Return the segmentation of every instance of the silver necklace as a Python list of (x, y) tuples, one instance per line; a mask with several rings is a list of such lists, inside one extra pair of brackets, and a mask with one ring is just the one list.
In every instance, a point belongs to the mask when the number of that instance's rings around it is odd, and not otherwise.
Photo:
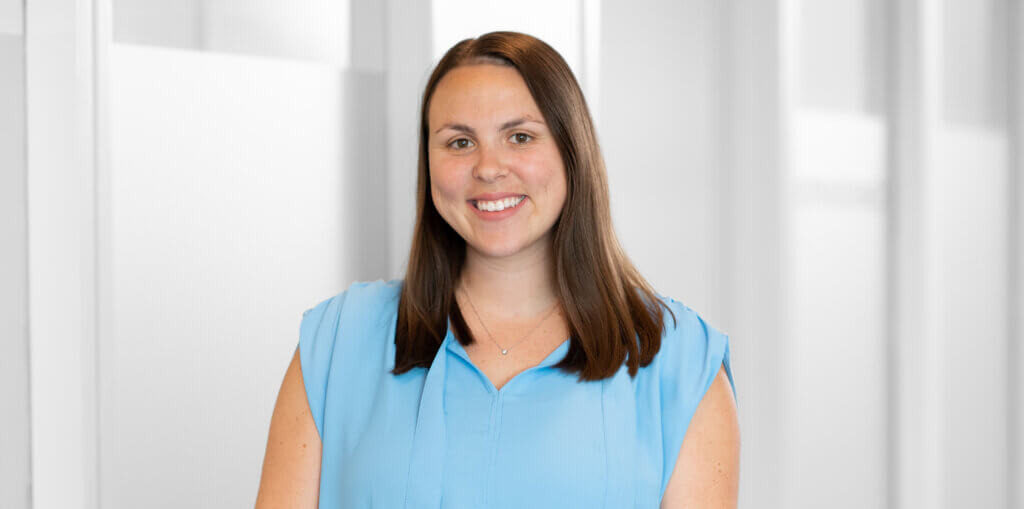
[(545, 315), (524, 337), (507, 348), (503, 348), (494, 338), (480, 317), (467, 290), (463, 286), (461, 289), (468, 301), (474, 314), (487, 333), (488, 336), (497, 347), (502, 355), (507, 355), (511, 348), (528, 338), (552, 313), (557, 308), (558, 302), (557, 300), (551, 308)]

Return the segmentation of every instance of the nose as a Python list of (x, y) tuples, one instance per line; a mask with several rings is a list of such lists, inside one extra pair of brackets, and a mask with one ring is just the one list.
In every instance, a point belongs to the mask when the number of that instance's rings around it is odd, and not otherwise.
[(473, 176), (479, 180), (486, 182), (493, 182), (502, 178), (508, 174), (508, 170), (504, 166), (501, 160), (500, 150), (481, 144), (477, 151), (478, 157), (473, 170)]

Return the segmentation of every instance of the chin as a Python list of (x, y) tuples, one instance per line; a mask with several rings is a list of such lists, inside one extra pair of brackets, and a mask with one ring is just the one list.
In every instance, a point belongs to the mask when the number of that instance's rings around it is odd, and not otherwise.
[(474, 249), (485, 256), (492, 257), (506, 257), (517, 253), (524, 249), (526, 245), (518, 239), (514, 240), (508, 239), (480, 239), (470, 244)]

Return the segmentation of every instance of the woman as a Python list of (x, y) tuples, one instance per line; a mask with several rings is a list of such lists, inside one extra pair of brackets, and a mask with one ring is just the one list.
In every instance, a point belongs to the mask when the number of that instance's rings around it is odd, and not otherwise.
[(605, 172), (592, 122), (578, 84), (561, 56), (541, 40), (515, 32), (495, 32), (455, 44), (431, 74), (422, 98), (416, 222), (405, 280), (362, 282), (304, 312), (298, 347), (283, 382), (272, 419), (256, 507), (333, 507), (641, 508), (736, 507), (738, 486), (739, 439), (727, 337), (703, 321), (691, 308), (654, 292), (621, 251), (612, 229)]

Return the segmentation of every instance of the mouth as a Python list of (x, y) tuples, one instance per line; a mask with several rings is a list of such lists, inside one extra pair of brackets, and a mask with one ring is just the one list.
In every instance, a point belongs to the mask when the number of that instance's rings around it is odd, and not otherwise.
[(499, 211), (499, 212), (505, 209), (514, 208), (520, 204), (526, 197), (526, 195), (512, 195), (500, 199), (492, 200), (482, 200), (472, 199), (468, 202), (479, 210), (491, 212)]
[(479, 217), (486, 220), (499, 220), (504, 219), (513, 215), (520, 209), (527, 200), (527, 195), (516, 195), (497, 200), (468, 200), (467, 204), (476, 214)]

